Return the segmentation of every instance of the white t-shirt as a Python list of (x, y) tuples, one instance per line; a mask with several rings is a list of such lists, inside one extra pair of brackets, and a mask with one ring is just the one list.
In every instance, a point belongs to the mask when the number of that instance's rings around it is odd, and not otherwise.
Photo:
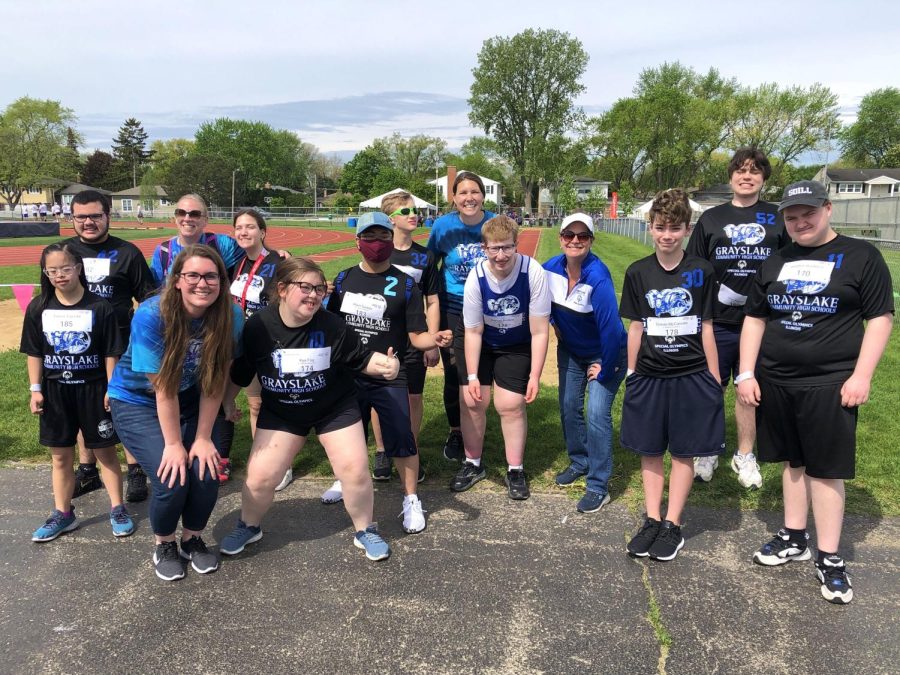
[[(530, 293), (528, 315), (538, 317), (549, 316), (551, 312), (551, 295), (545, 272), (539, 263), (531, 258), (528, 270)], [(482, 296), (480, 287), (477, 277), (477, 272), (474, 268), (469, 274), (464, 287), (463, 310), (463, 321), (465, 327), (470, 328), (483, 324)], [(502, 279), (497, 279), (492, 275), (489, 263), (484, 264), (485, 277), (490, 288), (497, 293), (504, 293), (514, 285), (521, 271), (522, 264), (526, 256), (517, 253), (517, 258), (509, 275)]]

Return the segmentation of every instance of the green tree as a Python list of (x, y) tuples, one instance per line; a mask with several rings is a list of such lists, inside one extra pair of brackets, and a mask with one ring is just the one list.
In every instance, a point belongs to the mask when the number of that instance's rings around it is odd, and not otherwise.
[[(210, 204), (230, 204), (232, 184), (232, 164), (228, 159), (210, 154), (191, 154), (183, 159), (176, 161), (170, 169), (168, 180), (164, 187), (172, 200), (176, 199), (180, 196), (189, 193), (199, 194)], [(245, 202), (245, 197), (242, 191), (242, 185), (235, 183), (236, 192), (235, 197), (236, 203), (241, 204)]]
[(18, 204), (24, 191), (30, 187), (42, 187), (55, 184), (59, 180), (73, 180), (76, 176), (71, 150), (67, 144), (69, 140), (77, 147), (82, 141), (74, 131), (75, 116), (72, 110), (61, 105), (58, 101), (33, 99), (29, 97), (23, 97), (10, 104), (0, 115), (0, 194), (12, 209)]
[(607, 198), (603, 196), (602, 190), (598, 187), (595, 187), (590, 190), (583, 203), (584, 210), (590, 214), (599, 213), (603, 213), (608, 206), (608, 202)]
[(117, 165), (115, 158), (110, 154), (101, 150), (97, 150), (85, 159), (81, 174), (81, 180), (84, 184), (94, 187), (112, 191), (123, 189), (119, 187), (122, 178), (121, 165)]
[(567, 178), (561, 182), (555, 192), (554, 199), (556, 206), (566, 214), (573, 212), (579, 205), (577, 192), (571, 179)]
[(857, 166), (879, 168), (900, 166), (900, 107), (900, 89), (893, 86), (869, 92), (861, 101), (856, 121), (843, 130), (840, 136), (844, 156)]
[(340, 188), (342, 192), (363, 195), (366, 199), (379, 193), (374, 188), (376, 177), (384, 170), (392, 167), (388, 151), (381, 145), (371, 145), (358, 152), (343, 168), (340, 181)]
[(382, 139), (376, 139), (375, 144), (380, 144), (393, 166), (407, 175), (426, 178), (433, 174), (435, 169), (443, 165), (446, 152), (446, 142), (442, 139), (419, 134), (406, 138), (395, 132), (392, 136)]
[(635, 193), (633, 185), (629, 182), (623, 182), (618, 189), (618, 209), (622, 211), (627, 218), (633, 212), (637, 205)]
[(143, 128), (142, 124), (135, 118), (128, 118), (119, 129), (118, 133), (112, 144), (112, 154), (126, 169), (131, 179), (131, 187), (136, 187), (140, 177), (141, 179), (145, 167), (153, 152), (147, 148), (148, 135)]
[(512, 171), (522, 190), (526, 208), (531, 209), (534, 186), (544, 175), (555, 149), (549, 141), (569, 130), (582, 115), (574, 100), (585, 88), (580, 82), (588, 61), (588, 56), (579, 41), (560, 31), (528, 29), (510, 38), (495, 37), (485, 41), (480, 51), (468, 102), (470, 106), (469, 120), (493, 137), (503, 157), (509, 161)]

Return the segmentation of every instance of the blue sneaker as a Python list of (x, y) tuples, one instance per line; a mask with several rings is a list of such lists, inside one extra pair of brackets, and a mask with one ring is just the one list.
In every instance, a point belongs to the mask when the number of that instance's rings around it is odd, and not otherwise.
[(389, 546), (378, 533), (376, 525), (373, 524), (362, 531), (357, 532), (354, 538), (354, 544), (356, 547), (364, 550), (368, 559), (373, 561), (377, 561), (385, 559), (389, 557), (391, 552)]
[(263, 534), (260, 526), (249, 526), (243, 521), (239, 519), (238, 523), (236, 528), (220, 542), (219, 549), (220, 553), (231, 556), (236, 555), (243, 551), (246, 545), (257, 542), (262, 538)]
[(576, 469), (571, 463), (566, 469), (556, 475), (555, 480), (556, 484), (560, 486), (565, 486), (570, 485), (581, 477), (586, 475), (587, 472)]
[(119, 505), (111, 510), (109, 518), (114, 536), (119, 537), (125, 537), (133, 534), (135, 527), (132, 519), (123, 505)]
[(608, 493), (602, 495), (598, 492), (587, 490), (578, 503), (576, 508), (579, 513), (593, 513), (598, 511), (604, 506), (610, 502), (610, 497)]
[(32, 534), (32, 541), (37, 542), (45, 542), (53, 540), (62, 534), (76, 529), (79, 525), (73, 508), (67, 516), (57, 509), (55, 509), (45, 523)]

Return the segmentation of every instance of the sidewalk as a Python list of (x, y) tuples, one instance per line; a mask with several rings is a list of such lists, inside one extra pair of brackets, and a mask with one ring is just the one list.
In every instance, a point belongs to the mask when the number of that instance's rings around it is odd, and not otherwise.
[[(687, 509), (686, 546), (673, 563), (632, 561), (623, 553), (626, 540), (638, 524), (637, 516), (615, 501), (596, 515), (577, 514), (572, 500), (558, 493), (538, 493), (525, 503), (511, 503), (497, 485), (480, 485), (465, 494), (452, 494), (441, 483), (426, 481), (420, 492), (429, 516), (428, 530), (416, 536), (403, 535), (397, 515), (401, 497), (396, 481), (376, 490), (376, 517), (394, 552), (390, 560), (372, 564), (353, 546), (349, 520), (341, 505), (323, 506), (317, 499), (326, 482), (298, 480), (278, 496), (264, 525), (265, 537), (236, 558), (226, 558), (218, 572), (204, 577), (190, 570), (182, 581), (167, 583), (155, 578), (150, 560), (153, 549), (146, 502), (130, 507), (139, 528), (134, 536), (115, 541), (109, 530), (106, 497), (100, 490), (75, 501), (82, 528), (47, 544), (32, 544), (29, 536), (51, 509), (49, 468), (0, 468), (0, 533), (0, 673), (256, 672), (392, 672), (698, 673), (895, 672), (900, 658), (897, 623), (900, 612), (900, 520), (848, 516), (843, 539), (857, 598), (847, 607), (823, 601), (809, 561), (771, 569), (752, 565), (750, 555), (780, 524), (779, 514)], [(240, 481), (224, 487), (205, 539), (214, 544), (229, 532), (239, 515)], [(653, 603), (660, 609), (656, 628), (648, 620)]]

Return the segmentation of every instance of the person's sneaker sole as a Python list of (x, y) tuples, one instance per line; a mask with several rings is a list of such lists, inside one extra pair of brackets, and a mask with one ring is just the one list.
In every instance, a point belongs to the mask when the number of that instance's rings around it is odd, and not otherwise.
[(763, 566), (779, 566), (794, 561), (805, 561), (811, 559), (811, 550), (808, 546), (802, 553), (786, 557), (780, 557), (776, 555), (763, 555), (760, 551), (756, 551), (753, 555), (753, 562)]
[(240, 553), (244, 550), (247, 545), (257, 542), (263, 538), (263, 533), (264, 532), (260, 531), (243, 543), (240, 547), (236, 549), (228, 550), (220, 546), (219, 550), (221, 554), (232, 556), (236, 555)]
[(122, 538), (130, 536), (135, 533), (135, 529), (133, 525), (130, 530), (123, 532), (117, 532), (113, 529), (113, 535), (118, 538)]
[(372, 561), (380, 561), (386, 559), (390, 557), (390, 551), (380, 556), (374, 556), (369, 553), (364, 544), (354, 537), (354, 545), (358, 548), (364, 551), (367, 558)]
[(38, 542), (42, 543), (54, 540), (60, 536), (65, 533), (70, 532), (78, 528), (81, 523), (76, 519), (75, 521), (66, 527), (60, 530), (51, 536), (39, 538), (33, 535), (31, 540), (34, 542)]
[(853, 598), (853, 589), (849, 587), (846, 593), (835, 593), (829, 590), (824, 581), (824, 575), (816, 568), (816, 575), (821, 585), (820, 586), (821, 594), (825, 600), (833, 604), (845, 605), (850, 603)]
[(610, 494), (606, 494), (599, 504), (594, 508), (586, 509), (588, 508), (581, 508), (577, 507), (576, 509), (578, 512), (587, 514), (590, 513), (595, 513), (599, 511), (606, 505), (610, 503), (611, 499), (609, 495)]

